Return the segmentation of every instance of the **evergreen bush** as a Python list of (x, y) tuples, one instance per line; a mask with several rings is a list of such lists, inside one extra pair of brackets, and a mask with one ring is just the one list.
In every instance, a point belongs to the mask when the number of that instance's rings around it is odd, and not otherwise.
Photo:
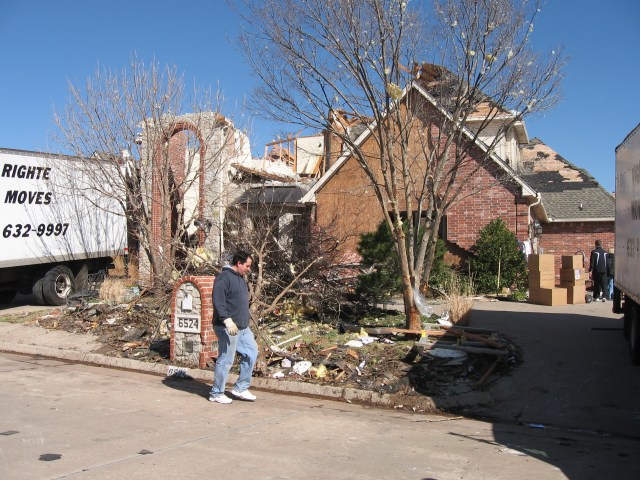
[(471, 249), (472, 256), (469, 260), (470, 268), (477, 291), (483, 293), (499, 293), (503, 287), (519, 290), (524, 289), (527, 281), (527, 266), (525, 257), (519, 248), (516, 237), (508, 228), (503, 219), (497, 218), (483, 228), (476, 243)]

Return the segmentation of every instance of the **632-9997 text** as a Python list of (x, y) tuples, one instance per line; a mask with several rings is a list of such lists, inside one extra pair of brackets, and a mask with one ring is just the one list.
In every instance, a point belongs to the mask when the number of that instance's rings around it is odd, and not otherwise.
[(36, 225), (24, 224), (8, 224), (2, 228), (2, 236), (5, 238), (15, 237), (16, 238), (20, 237), (27, 238), (34, 235), (39, 237), (46, 236), (65, 236), (70, 223), (50, 223), (48, 224), (40, 224)]

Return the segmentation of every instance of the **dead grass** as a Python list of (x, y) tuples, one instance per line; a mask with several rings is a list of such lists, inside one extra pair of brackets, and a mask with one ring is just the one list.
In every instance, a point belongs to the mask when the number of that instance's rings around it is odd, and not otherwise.
[(100, 287), (99, 292), (99, 296), (100, 300), (105, 301), (111, 304), (118, 304), (123, 302), (128, 293), (128, 286), (132, 283), (130, 279), (107, 277)]
[(449, 307), (450, 321), (455, 325), (468, 325), (469, 319), (469, 313), (473, 307), (475, 290), (472, 280), (461, 276), (454, 272), (452, 271), (444, 286), (445, 294)]
[(17, 313), (7, 314), (0, 314), (0, 323), (4, 323), (23, 324), (32, 322), (40, 318), (44, 315), (46, 315), (49, 309), (44, 309), (42, 310), (33, 311), (31, 312), (25, 311)]
[[(116, 277), (125, 277), (127, 270), (125, 266), (124, 258), (121, 256), (115, 257), (113, 263), (114, 267), (109, 270), (109, 275)], [(128, 269), (128, 278), (130, 282), (136, 282), (139, 278), (139, 274), (138, 265), (133, 262), (129, 262)]]

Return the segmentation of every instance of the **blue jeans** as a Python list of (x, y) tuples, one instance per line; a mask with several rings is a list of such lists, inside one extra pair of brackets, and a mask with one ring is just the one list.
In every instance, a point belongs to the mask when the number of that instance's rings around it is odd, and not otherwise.
[(613, 277), (609, 277), (608, 280), (608, 291), (609, 299), (612, 300), (613, 298), (614, 283), (614, 279)]
[(218, 339), (218, 357), (215, 365), (213, 385), (210, 394), (216, 396), (224, 393), (228, 374), (233, 364), (236, 352), (241, 356), (239, 364), (239, 375), (234, 387), (235, 391), (242, 392), (248, 389), (250, 385), (253, 370), (258, 353), (258, 348), (253, 334), (250, 328), (239, 330), (238, 334), (234, 336), (229, 336), (226, 327), (214, 326), (214, 330)]

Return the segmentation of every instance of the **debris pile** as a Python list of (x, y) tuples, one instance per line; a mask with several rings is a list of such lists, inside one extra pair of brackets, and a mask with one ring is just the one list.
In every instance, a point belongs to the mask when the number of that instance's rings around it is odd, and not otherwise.
[(158, 310), (142, 304), (130, 304), (112, 305), (105, 303), (99, 303), (78, 306), (52, 312), (31, 322), (37, 325), (50, 329), (58, 329), (73, 333), (79, 333), (95, 335), (102, 346), (97, 352), (105, 355), (135, 359), (154, 362), (167, 363), (169, 354), (169, 328), (165, 318), (158, 314)]
[[(520, 350), (505, 337), (494, 331), (466, 326), (451, 326), (444, 316), (437, 318), (433, 317), (418, 330), (408, 330), (400, 327), (342, 323), (334, 324), (287, 318), (252, 326), (262, 348), (263, 362), (259, 362), (255, 374), (273, 378), (355, 388), (383, 393), (397, 393), (411, 395), (451, 396), (482, 388), (520, 362)], [(102, 303), (75, 307), (42, 317), (32, 322), (43, 327), (95, 335), (103, 345), (97, 353), (185, 367), (194, 365), (179, 365), (169, 360), (169, 344), (170, 326), (166, 308), (136, 302), (114, 306)]]
[(341, 334), (333, 338), (334, 344), (328, 346), (321, 331), (316, 337), (298, 334), (278, 343), (271, 340), (268, 351), (266, 374), (274, 378), (283, 378), (377, 391), (383, 393), (421, 394), (446, 396), (455, 395), (482, 388), (493, 378), (519, 363), (519, 351), (509, 340), (490, 330), (470, 327), (454, 327), (438, 323), (424, 324), (422, 330), (410, 330), (393, 327), (371, 327), (342, 323), (338, 326)]

